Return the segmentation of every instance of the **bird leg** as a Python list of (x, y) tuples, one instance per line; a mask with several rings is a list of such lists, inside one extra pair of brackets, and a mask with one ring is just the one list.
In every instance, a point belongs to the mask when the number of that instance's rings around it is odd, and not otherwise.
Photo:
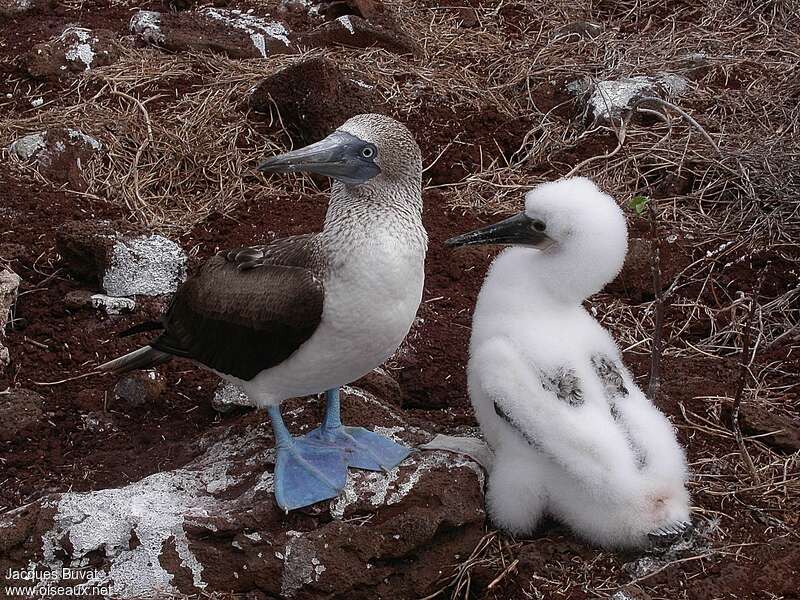
[(344, 451), (345, 459), (348, 466), (375, 471), (387, 471), (397, 466), (410, 454), (410, 449), (387, 438), (361, 427), (350, 427), (341, 425), (339, 389), (335, 388), (326, 391), (326, 412), (322, 425), (305, 436), (309, 442), (318, 444), (322, 447), (333, 447)]
[(283, 420), (278, 406), (269, 406), (268, 410), (275, 435), (277, 456), (274, 473), (274, 487), (276, 501), (281, 508), (286, 511), (307, 506), (328, 499), (335, 498), (346, 484), (347, 464), (342, 449), (316, 444), (303, 437), (299, 438), (292, 437)]

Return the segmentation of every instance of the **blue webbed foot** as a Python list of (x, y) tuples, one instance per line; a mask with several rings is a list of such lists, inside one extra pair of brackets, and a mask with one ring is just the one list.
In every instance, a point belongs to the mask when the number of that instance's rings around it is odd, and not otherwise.
[(311, 505), (318, 502), (336, 497), (346, 484), (347, 470), (344, 454), (340, 449), (318, 445), (301, 438), (293, 438), (290, 444), (277, 448), (277, 456), (274, 477), (275, 498), (279, 506), (286, 511)]
[(338, 388), (326, 391), (327, 404), (325, 417), (321, 426), (308, 434), (303, 438), (322, 447), (337, 448), (343, 452), (348, 466), (375, 471), (387, 471), (397, 466), (411, 453), (410, 449), (383, 436), (360, 427), (346, 427), (341, 424), (339, 392)]
[(277, 406), (270, 406), (268, 409), (275, 434), (277, 455), (274, 473), (274, 492), (277, 503), (285, 511), (304, 507), (328, 499), (335, 498), (346, 483), (347, 467), (343, 450), (312, 443), (303, 438), (293, 438), (288, 431)]
[(395, 442), (381, 435), (360, 427), (352, 427), (340, 426), (327, 428), (323, 425), (306, 435), (304, 439), (321, 447), (336, 448), (343, 451), (347, 466), (376, 471), (388, 471), (400, 464), (410, 453), (411, 449)]

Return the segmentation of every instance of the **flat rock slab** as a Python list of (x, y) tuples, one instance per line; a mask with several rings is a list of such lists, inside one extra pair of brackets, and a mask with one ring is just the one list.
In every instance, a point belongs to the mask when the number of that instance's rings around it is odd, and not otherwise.
[(401, 33), (373, 24), (362, 18), (354, 15), (343, 15), (322, 25), (314, 31), (298, 37), (298, 45), (310, 47), (327, 47), (340, 45), (360, 48), (379, 47), (398, 54), (413, 54), (416, 49), (413, 41)]
[(141, 11), (133, 15), (130, 24), (130, 30), (141, 38), (144, 42), (162, 47), (172, 51), (196, 51), (209, 50), (225, 54), (233, 58), (263, 58), (269, 55), (290, 53), (298, 50), (290, 43), (289, 34), (284, 24), (271, 18), (241, 11), (210, 7), (176, 13), (162, 13), (151, 11)]
[(800, 450), (800, 422), (792, 419), (788, 416), (777, 413), (766, 406), (748, 402), (742, 404), (740, 411), (740, 420), (742, 428), (747, 432), (761, 436), (760, 441), (778, 450), (790, 453)]
[[(197, 443), (199, 455), (183, 467), (151, 475), (122, 487), (91, 492), (52, 494), (0, 516), (0, 580), (7, 570), (33, 564), (43, 570), (80, 566), (92, 569), (94, 580), (76, 582), (109, 586), (114, 597), (129, 598), (158, 594), (226, 591), (240, 593), (258, 591), (272, 598), (414, 598), (432, 592), (441, 576), (450, 574), (459, 557), (468, 556), (484, 532), (483, 473), (476, 463), (449, 452), (416, 452), (388, 474), (351, 470), (346, 488), (337, 499), (286, 514), (275, 505), (273, 492), (274, 444), (269, 423), (244, 418), (235, 424), (210, 431)], [(413, 446), (432, 437), (424, 431), (408, 426), (393, 409), (360, 390), (345, 389), (343, 404), (345, 421), (355, 425), (371, 425), (384, 434)], [(320, 400), (293, 401), (284, 411), (288, 425), (297, 434), (317, 425)]]
[[(615, 279), (609, 283), (606, 289), (614, 293), (625, 294), (630, 300), (640, 302), (652, 297), (654, 293), (652, 276), (653, 260), (655, 248), (651, 239), (631, 237), (628, 242), (628, 248), (623, 267)], [(662, 289), (666, 289), (675, 279), (691, 262), (690, 253), (681, 250), (687, 242), (676, 234), (668, 234), (659, 241), (660, 264)]]

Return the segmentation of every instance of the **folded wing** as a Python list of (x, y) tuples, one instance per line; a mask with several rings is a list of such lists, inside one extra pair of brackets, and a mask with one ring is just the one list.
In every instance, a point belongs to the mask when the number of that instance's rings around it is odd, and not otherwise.
[(163, 319), (165, 332), (150, 345), (154, 348), (172, 355), (193, 359), (217, 371), (247, 380), (285, 360), (313, 335), (322, 317), (324, 292), (319, 265), (315, 262), (314, 239), (311, 235), (281, 239), (273, 244), (241, 249), (216, 255), (204, 263), (199, 272), (180, 287)]

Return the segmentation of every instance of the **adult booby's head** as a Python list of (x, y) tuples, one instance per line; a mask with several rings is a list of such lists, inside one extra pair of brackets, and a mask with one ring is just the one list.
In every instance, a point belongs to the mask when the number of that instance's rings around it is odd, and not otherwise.
[(525, 194), (525, 211), (501, 222), (449, 239), (446, 243), (451, 246), (498, 244), (535, 248), (532, 259), (542, 284), (556, 297), (580, 302), (600, 289), (615, 277), (622, 267), (627, 249), (627, 229), (624, 215), (614, 199), (600, 191), (593, 182), (585, 178), (572, 178), (542, 184)]
[(324, 139), (305, 147), (266, 159), (259, 167), (260, 171), (267, 173), (300, 171), (321, 174), (348, 185), (373, 185), (421, 182), (422, 163), (420, 150), (411, 133), (404, 125), (389, 117), (377, 114), (361, 114), (351, 118)]

